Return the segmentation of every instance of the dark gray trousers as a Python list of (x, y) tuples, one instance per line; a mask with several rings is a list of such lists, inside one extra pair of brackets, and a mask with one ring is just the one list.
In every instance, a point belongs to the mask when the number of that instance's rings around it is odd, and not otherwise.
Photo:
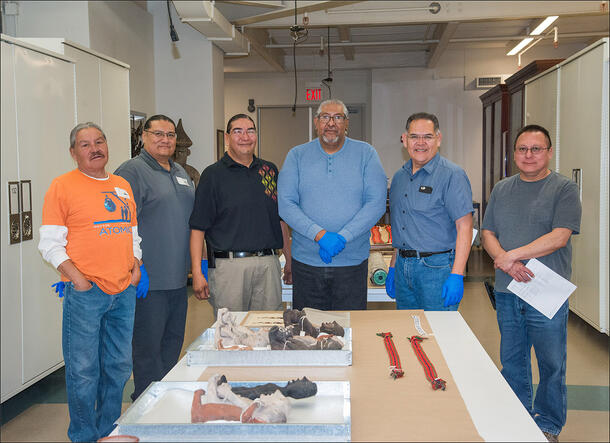
[(133, 401), (154, 381), (160, 381), (172, 368), (177, 362), (182, 348), (184, 337), (187, 308), (187, 291), (186, 286), (178, 289), (149, 291), (145, 298), (136, 299), (136, 306), (132, 346), (133, 372), (135, 389), (131, 397)]
[(292, 258), (293, 296), (293, 308), (301, 310), (306, 307), (322, 310), (367, 310), (367, 303), (368, 258), (360, 264), (353, 266), (331, 267), (324, 267), (310, 266)]

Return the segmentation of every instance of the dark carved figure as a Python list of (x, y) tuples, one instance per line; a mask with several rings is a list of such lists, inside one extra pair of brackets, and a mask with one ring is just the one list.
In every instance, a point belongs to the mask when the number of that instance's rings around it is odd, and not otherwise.
[(176, 133), (177, 137), (176, 142), (176, 148), (174, 154), (174, 161), (179, 164), (185, 169), (189, 176), (193, 181), (196, 188), (200, 178), (200, 173), (192, 166), (186, 163), (187, 159), (191, 152), (189, 148), (193, 143), (184, 130), (181, 119), (179, 119), (176, 129)]
[(305, 377), (288, 382), (286, 386), (282, 387), (272, 383), (269, 383), (253, 387), (232, 387), (232, 391), (236, 394), (253, 400), (263, 395), (268, 395), (273, 393), (278, 390), (286, 397), (289, 397), (299, 399), (310, 397), (316, 395), (317, 391), (317, 385), (309, 380)]

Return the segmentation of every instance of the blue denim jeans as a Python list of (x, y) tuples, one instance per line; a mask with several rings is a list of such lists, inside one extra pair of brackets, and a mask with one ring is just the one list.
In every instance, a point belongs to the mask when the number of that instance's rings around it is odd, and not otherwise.
[(447, 253), (437, 254), (423, 258), (412, 257), (404, 258), (397, 254), (395, 266), (396, 303), (397, 309), (421, 309), (435, 311), (454, 311), (458, 309), (459, 303), (447, 307), (443, 307), (442, 291), (443, 285), (450, 274), (456, 254), (452, 251)]
[(114, 428), (114, 423), (121, 413), (123, 389), (131, 373), (132, 366), (131, 355), (131, 345), (135, 308), (136, 288), (130, 284), (123, 292), (113, 295), (106, 294), (95, 284), (87, 291), (76, 291), (71, 281), (66, 285), (63, 306), (62, 342), (65, 365), (66, 383), (70, 420), (68, 436), (72, 441), (94, 441), (109, 434)]
[[(496, 302), (497, 316), (501, 337), (500, 355), (502, 366), (502, 374), (524, 406), (532, 416), (541, 430), (555, 435), (559, 434), (566, 421), (567, 403), (567, 390), (565, 382), (566, 364), (567, 323), (569, 311), (569, 306), (567, 300), (551, 320), (512, 293), (496, 292)], [(534, 401), (533, 397), (531, 363), (531, 349), (533, 345), (537, 360), (540, 380)]]

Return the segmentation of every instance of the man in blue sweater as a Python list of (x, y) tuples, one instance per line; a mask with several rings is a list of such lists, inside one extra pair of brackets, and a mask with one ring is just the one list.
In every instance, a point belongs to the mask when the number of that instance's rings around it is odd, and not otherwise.
[(385, 211), (387, 179), (376, 151), (370, 144), (345, 137), (349, 123), (347, 107), (341, 101), (332, 99), (321, 103), (314, 118), (318, 139), (295, 147), (288, 153), (278, 179), (278, 203), (280, 216), (292, 229), (293, 307), (298, 310), (307, 307), (325, 310), (348, 310), (367, 309), (367, 281), (370, 229)]

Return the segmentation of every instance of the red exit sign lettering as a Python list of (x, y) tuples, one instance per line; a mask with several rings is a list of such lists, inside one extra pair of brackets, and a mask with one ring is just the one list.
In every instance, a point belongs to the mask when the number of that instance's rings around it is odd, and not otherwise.
[(321, 88), (315, 88), (311, 89), (310, 88), (306, 89), (306, 100), (309, 101), (321, 100)]

